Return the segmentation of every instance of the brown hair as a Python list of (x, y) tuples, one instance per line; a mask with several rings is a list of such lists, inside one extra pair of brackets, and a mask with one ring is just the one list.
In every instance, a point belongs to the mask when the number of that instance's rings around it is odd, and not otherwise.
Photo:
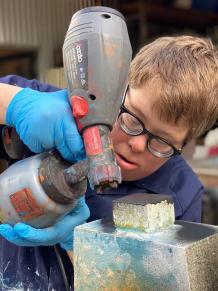
[(175, 123), (182, 119), (188, 124), (190, 129), (187, 139), (199, 136), (212, 127), (218, 117), (218, 54), (210, 40), (191, 36), (178, 36), (176, 37), (162, 37), (147, 45), (142, 48), (131, 63), (129, 75), (129, 85), (134, 88), (139, 88), (147, 84), (151, 86), (154, 90), (155, 95), (159, 97), (153, 106), (153, 110), (165, 121), (172, 121)]

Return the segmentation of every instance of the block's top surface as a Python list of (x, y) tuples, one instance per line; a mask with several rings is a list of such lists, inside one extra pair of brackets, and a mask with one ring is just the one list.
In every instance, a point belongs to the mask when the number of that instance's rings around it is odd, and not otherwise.
[(118, 237), (140, 240), (149, 241), (155, 243), (162, 243), (170, 245), (176, 245), (180, 247), (185, 247), (208, 237), (216, 234), (218, 237), (218, 226), (197, 223), (182, 221), (176, 221), (176, 223), (166, 230), (154, 233), (146, 233), (139, 230), (130, 230), (116, 229), (112, 221), (97, 220), (89, 223), (86, 223), (77, 227), (75, 233), (79, 232), (86, 233), (92, 233), (100, 235), (112, 235)]
[(166, 200), (169, 203), (173, 203), (173, 200), (171, 196), (169, 195), (156, 194), (140, 193), (135, 193), (137, 194), (133, 194), (125, 196), (121, 198), (117, 199), (113, 201), (113, 205), (119, 204), (121, 203), (135, 205), (141, 205), (143, 206), (149, 204), (156, 204)]

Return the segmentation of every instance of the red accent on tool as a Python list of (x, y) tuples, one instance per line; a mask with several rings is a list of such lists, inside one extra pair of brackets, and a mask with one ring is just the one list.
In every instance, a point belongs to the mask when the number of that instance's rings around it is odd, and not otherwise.
[(84, 132), (83, 136), (85, 148), (87, 155), (96, 155), (102, 153), (103, 149), (100, 135), (99, 131), (98, 126), (92, 126), (94, 127), (87, 128)]
[(89, 107), (88, 103), (83, 97), (79, 96), (72, 96), (71, 99), (71, 103), (73, 114), (73, 116), (77, 119), (84, 117), (88, 113), (89, 109)]

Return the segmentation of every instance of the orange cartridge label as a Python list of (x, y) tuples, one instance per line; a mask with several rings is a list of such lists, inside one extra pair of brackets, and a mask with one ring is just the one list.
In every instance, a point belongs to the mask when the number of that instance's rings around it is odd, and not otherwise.
[(39, 205), (38, 204), (29, 188), (25, 188), (21, 190), (10, 195), (10, 200), (18, 215), (23, 221), (28, 221), (40, 216), (44, 214), (43, 208)]

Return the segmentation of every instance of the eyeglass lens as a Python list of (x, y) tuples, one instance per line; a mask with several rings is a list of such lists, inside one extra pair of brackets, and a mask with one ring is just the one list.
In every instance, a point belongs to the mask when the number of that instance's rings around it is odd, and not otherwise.
[(143, 132), (148, 135), (148, 149), (155, 155), (159, 156), (158, 153), (169, 156), (173, 154), (174, 151), (172, 147), (157, 137), (153, 137), (149, 132), (144, 132), (144, 129), (142, 125), (137, 118), (126, 112), (122, 112), (119, 119), (121, 127), (127, 134), (135, 136), (142, 134)]

